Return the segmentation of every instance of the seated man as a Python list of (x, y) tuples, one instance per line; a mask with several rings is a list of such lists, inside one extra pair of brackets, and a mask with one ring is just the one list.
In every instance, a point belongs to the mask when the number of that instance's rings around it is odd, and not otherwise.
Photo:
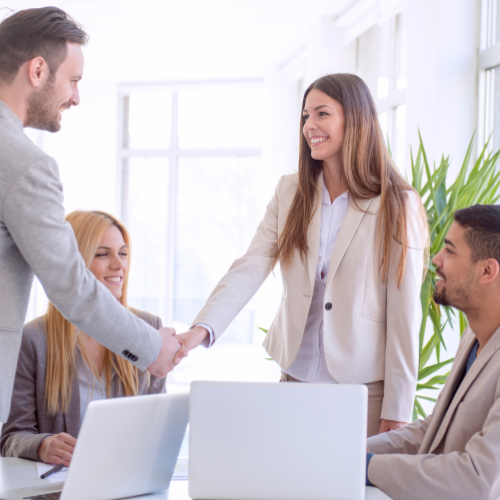
[(401, 429), (368, 438), (367, 483), (378, 487), (394, 499), (406, 500), (481, 499), (495, 499), (500, 497), (500, 206), (481, 206), (477, 205), (456, 212), (445, 242), (445, 247), (433, 259), (439, 278), (434, 296), (436, 303), (455, 307), (466, 314), (469, 325), (463, 336), (450, 374), (432, 414)]

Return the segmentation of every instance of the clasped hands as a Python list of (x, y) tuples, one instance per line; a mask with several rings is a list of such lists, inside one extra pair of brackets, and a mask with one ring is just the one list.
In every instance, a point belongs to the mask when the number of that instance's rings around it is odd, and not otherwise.
[(163, 327), (159, 331), (162, 341), (160, 352), (154, 362), (148, 367), (148, 371), (152, 374), (160, 378), (164, 377), (180, 362), (182, 358), (186, 357), (189, 351), (202, 343), (209, 333), (206, 328), (200, 326), (196, 326), (186, 333), (176, 334), (175, 328)]

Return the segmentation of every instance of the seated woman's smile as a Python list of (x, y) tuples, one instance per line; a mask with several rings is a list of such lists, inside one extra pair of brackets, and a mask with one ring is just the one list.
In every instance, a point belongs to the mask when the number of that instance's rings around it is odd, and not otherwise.
[[(90, 336), (91, 332), (80, 332), (63, 316), (54, 304), (50, 303), (46, 314), (25, 325), (16, 376), (10, 416), (3, 427), (0, 442), (2, 456), (27, 458), (54, 464), (69, 465), (84, 416), (88, 405), (91, 401), (114, 397), (164, 392), (166, 379), (158, 379), (147, 372), (142, 372), (128, 361), (117, 356)], [(103, 212), (77, 211), (68, 215), (66, 219), (72, 226), (80, 252), (88, 269), (123, 306), (127, 307), (127, 288), (130, 263), (130, 237), (125, 227), (114, 217)], [(160, 318), (145, 312), (129, 308), (134, 314), (158, 329), (163, 325)]]

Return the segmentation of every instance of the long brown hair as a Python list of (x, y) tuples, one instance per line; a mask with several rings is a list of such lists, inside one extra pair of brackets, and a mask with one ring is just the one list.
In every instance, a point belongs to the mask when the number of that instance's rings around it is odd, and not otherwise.
[[(401, 244), (402, 250), (397, 270), (398, 287), (402, 283), (408, 246), (407, 225), (407, 191), (415, 191), (399, 174), (385, 145), (374, 101), (367, 86), (361, 78), (352, 74), (332, 74), (320, 78), (311, 84), (305, 92), (302, 105), (303, 111), (308, 93), (314, 89), (319, 90), (342, 105), (345, 117), (345, 128), (341, 154), (343, 165), (340, 179), (347, 188), (350, 200), (357, 206), (356, 201), (381, 196), (381, 206), (378, 224), (378, 237), (381, 247), (381, 260), (380, 267), (383, 280), (387, 279), (393, 238)], [(300, 128), (299, 169), (298, 173), (299, 185), (293, 201), (282, 233), (278, 241), (273, 266), (279, 263), (284, 270), (291, 263), (294, 253), (298, 251), (302, 260), (306, 259), (308, 250), (307, 239), (307, 229), (318, 206), (318, 177), (323, 167), (323, 162), (312, 158), (309, 145), (302, 131), (304, 126), (304, 117), (301, 112)], [(427, 224), (422, 204), (420, 200), (423, 225)]]
[[(75, 375), (77, 348), (81, 351), (82, 357), (88, 366), (93, 367), (84, 343), (79, 337), (77, 329), (67, 320), (53, 304), (49, 303), (48, 310), (44, 317), (44, 323), (47, 346), (47, 365), (45, 387), (47, 409), (49, 414), (55, 414), (59, 411), (67, 412), (69, 405), (73, 380)], [(109, 228), (114, 226), (119, 229), (128, 248), (128, 261), (130, 269), (130, 238), (128, 232), (121, 222), (111, 215), (104, 212), (92, 211), (75, 211), (67, 215), (66, 219), (73, 228), (80, 252), (85, 262), (86, 267), (89, 268), (105, 232)], [(103, 363), (103, 369), (106, 379), (107, 397), (110, 397), (112, 371), (114, 370), (119, 378), (120, 384), (125, 396), (138, 395), (138, 369), (128, 361), (117, 356), (105, 347)], [(128, 271), (125, 275), (120, 303), (127, 308)]]

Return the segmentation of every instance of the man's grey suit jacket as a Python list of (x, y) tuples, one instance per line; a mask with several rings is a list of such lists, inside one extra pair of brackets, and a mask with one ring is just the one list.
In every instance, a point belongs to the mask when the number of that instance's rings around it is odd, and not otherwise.
[(64, 219), (63, 196), (57, 164), (26, 137), (20, 120), (6, 104), (0, 101), (0, 422), (5, 422), (8, 416), (23, 327), (34, 273), (38, 277), (49, 299), (65, 317), (79, 329), (90, 334), (99, 342), (121, 356), (133, 362), (139, 369), (144, 370), (153, 362), (161, 347), (161, 339), (158, 331), (125, 309), (84, 265), (71, 227)]

